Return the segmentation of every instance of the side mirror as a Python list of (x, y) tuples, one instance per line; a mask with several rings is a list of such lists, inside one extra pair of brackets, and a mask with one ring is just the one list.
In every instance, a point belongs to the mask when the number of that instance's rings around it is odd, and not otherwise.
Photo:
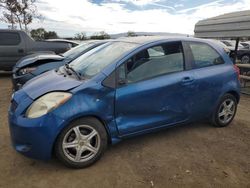
[(126, 85), (127, 83), (126, 79), (124, 79), (120, 78), (118, 81), (118, 85)]

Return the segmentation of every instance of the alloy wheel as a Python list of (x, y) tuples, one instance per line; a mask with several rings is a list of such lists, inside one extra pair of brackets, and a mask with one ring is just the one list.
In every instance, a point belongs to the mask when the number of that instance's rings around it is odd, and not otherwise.
[(246, 55), (244, 55), (241, 59), (241, 63), (246, 64), (250, 63), (250, 56)]
[(96, 130), (92, 127), (88, 125), (79, 125), (70, 129), (65, 135), (63, 139), (62, 146), (63, 151), (66, 157), (70, 160), (74, 162), (83, 162), (88, 161), (95, 157), (99, 150), (100, 146), (100, 136)]
[(220, 106), (218, 116), (220, 122), (224, 124), (225, 124), (231, 121), (231, 120), (234, 116), (236, 109), (236, 105), (234, 100), (230, 99), (226, 99)]

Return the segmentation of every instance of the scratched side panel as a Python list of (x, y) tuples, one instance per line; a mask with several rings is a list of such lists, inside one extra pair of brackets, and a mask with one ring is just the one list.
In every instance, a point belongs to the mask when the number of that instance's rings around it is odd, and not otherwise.
[(116, 120), (119, 132), (121, 135), (133, 133), (139, 131), (143, 131), (148, 129), (161, 127), (162, 125), (166, 125), (185, 121), (189, 118), (190, 102), (190, 97), (192, 94), (192, 87), (188, 86), (182, 86), (181, 83), (182, 78), (189, 74), (189, 72), (180, 72), (155, 78), (155, 79), (148, 80), (136, 83), (117, 89), (116, 94)]

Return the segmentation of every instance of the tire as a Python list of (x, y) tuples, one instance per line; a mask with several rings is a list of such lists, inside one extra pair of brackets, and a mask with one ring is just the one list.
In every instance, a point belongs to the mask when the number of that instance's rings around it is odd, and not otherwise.
[[(237, 109), (237, 102), (236, 97), (231, 94), (226, 94), (220, 99), (219, 103), (216, 108), (214, 114), (213, 112), (212, 120), (212, 124), (216, 127), (224, 127), (228, 126), (231, 123), (235, 116)], [(231, 108), (230, 106), (231, 104)]]
[(241, 59), (241, 63), (244, 64), (249, 64), (250, 62), (250, 55), (246, 54), (242, 56)]
[(107, 133), (103, 124), (98, 120), (94, 118), (83, 118), (75, 121), (65, 128), (61, 132), (56, 140), (54, 149), (56, 156), (62, 163), (68, 167), (73, 168), (83, 168), (87, 167), (91, 165), (100, 159), (104, 152), (107, 147), (108, 141)]

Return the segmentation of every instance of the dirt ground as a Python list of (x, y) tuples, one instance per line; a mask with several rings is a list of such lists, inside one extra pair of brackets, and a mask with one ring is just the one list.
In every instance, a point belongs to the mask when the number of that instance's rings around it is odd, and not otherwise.
[(87, 169), (75, 170), (69, 169), (60, 164), (56, 159), (46, 162), (38, 161), (27, 158), (14, 151), (11, 146), (7, 118), (7, 112), (10, 100), (11, 92), (11, 81), (9, 75), (1, 75), (0, 78), (0, 176), (0, 187), (41, 188), (53, 188), (57, 187), (64, 188), (78, 187), (80, 188), (95, 187), (108, 188), (115, 187), (119, 188), (128, 187), (141, 187), (145, 188), (156, 187), (239, 187), (250, 187), (250, 96), (242, 95), (237, 114), (235, 119), (229, 127), (223, 128), (215, 128), (206, 123), (200, 123), (187, 125), (173, 128), (163, 131), (126, 140), (114, 146), (110, 147), (100, 161)]

